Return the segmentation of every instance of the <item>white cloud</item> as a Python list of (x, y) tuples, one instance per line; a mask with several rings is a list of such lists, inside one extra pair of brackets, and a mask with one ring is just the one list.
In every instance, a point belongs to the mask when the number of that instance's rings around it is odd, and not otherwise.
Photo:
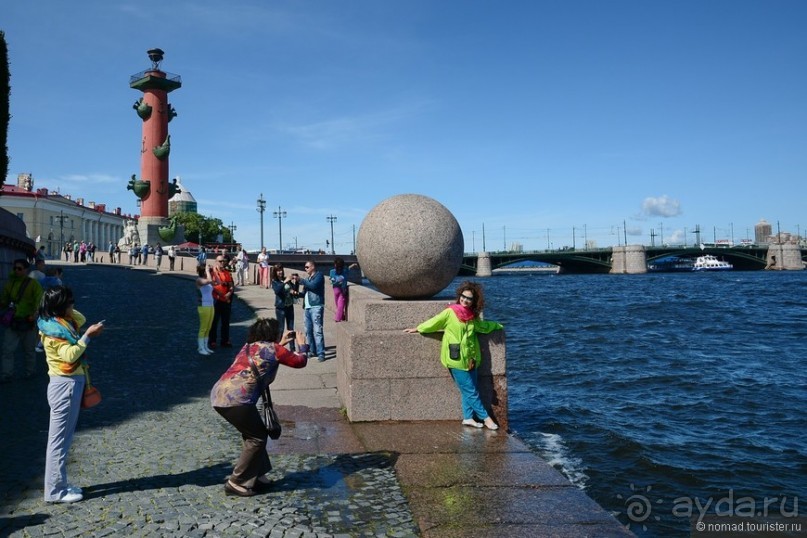
[(643, 232), (641, 227), (635, 226), (628, 226), (630, 227), (626, 227), (626, 234), (630, 236), (639, 236), (643, 235)]
[(666, 194), (659, 197), (648, 197), (643, 201), (642, 208), (642, 214), (646, 216), (656, 216), (668, 218), (677, 216), (682, 213), (679, 200), (670, 198)]
[(91, 174), (87, 175), (83, 174), (67, 174), (59, 177), (56, 181), (63, 181), (68, 183), (85, 184), (90, 183), (94, 184), (111, 183), (121, 182), (122, 178), (106, 174)]
[(415, 116), (422, 115), (430, 104), (426, 102), (417, 102), (390, 109), (352, 116), (345, 116), (303, 124), (277, 125), (278, 130), (293, 137), (303, 144), (316, 149), (329, 149), (345, 145), (365, 143), (371, 140), (387, 136), (390, 132), (394, 130), (394, 126)]
[(666, 243), (675, 245), (678, 244), (685, 244), (687, 239), (684, 230), (680, 229), (673, 231), (671, 235), (667, 238)]

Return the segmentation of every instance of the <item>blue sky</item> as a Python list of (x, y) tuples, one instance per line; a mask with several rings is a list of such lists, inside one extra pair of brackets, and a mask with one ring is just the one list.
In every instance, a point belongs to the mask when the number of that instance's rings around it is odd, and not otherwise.
[(271, 212), (283, 208), (283, 245), (323, 249), (331, 234), (327, 216), (334, 216), (336, 251), (348, 253), (365, 214), (381, 201), (396, 194), (417, 193), (437, 199), (455, 215), (465, 234), (466, 251), (483, 249), (494, 251), (520, 242), (527, 249), (581, 245), (586, 239), (604, 247), (622, 242), (649, 244), (651, 229), (666, 242), (692, 242), (695, 225), (700, 225), (705, 240), (746, 237), (761, 218), (784, 230), (807, 235), (807, 69), (807, 2), (799, 0), (565, 1), (262, 1), (15, 1), (4, 2), (0, 22), (8, 43), (11, 68), (10, 183), (21, 172), (32, 172), (37, 188), (46, 187), (135, 213), (137, 200), (125, 184), (139, 169), (141, 122), (131, 107), (141, 94), (128, 86), (129, 76), (151, 66), (145, 51), (156, 46), (166, 51), (162, 70), (182, 75), (183, 86), (169, 97), (178, 114), (169, 127), (172, 138), (170, 170), (198, 200), (200, 213), (237, 225), (236, 238), (251, 249), (260, 246), (259, 194), (267, 200), (263, 243), (277, 249), (279, 224)]

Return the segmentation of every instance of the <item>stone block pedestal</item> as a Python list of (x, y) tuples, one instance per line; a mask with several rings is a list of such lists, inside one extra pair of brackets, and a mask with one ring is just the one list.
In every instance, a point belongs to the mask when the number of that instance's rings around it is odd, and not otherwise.
[[(462, 413), (459, 393), (448, 370), (439, 362), (441, 334), (423, 335), (403, 333), (404, 328), (413, 327), (444, 309), (454, 298), (446, 296), (428, 300), (394, 300), (372, 290), (355, 286), (350, 290), (350, 321), (337, 324), (337, 388), (350, 421), (462, 420)], [(505, 331), (498, 331), (489, 335), (479, 335), (483, 358), (479, 374), (479, 385), (482, 401), (500, 426), (507, 429), (507, 386), (505, 368)]]
[(628, 245), (626, 246), (617, 246), (613, 247), (612, 254), (611, 274), (643, 274), (647, 272), (646, 251), (644, 245)]

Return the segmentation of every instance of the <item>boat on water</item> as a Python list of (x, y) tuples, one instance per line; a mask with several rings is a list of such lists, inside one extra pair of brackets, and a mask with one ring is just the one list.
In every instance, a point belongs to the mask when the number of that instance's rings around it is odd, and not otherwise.
[(732, 270), (733, 266), (732, 264), (716, 257), (715, 255), (706, 255), (700, 256), (696, 259), (692, 269), (694, 271), (719, 271)]
[(693, 270), (694, 266), (694, 260), (690, 258), (686, 258), (673, 256), (657, 260), (654, 262), (648, 265), (648, 272), (689, 272)]

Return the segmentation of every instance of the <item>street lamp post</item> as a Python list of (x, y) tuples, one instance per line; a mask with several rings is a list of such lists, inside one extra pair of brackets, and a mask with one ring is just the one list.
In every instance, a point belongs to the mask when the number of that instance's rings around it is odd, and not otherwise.
[(273, 212), (273, 217), (278, 219), (279, 235), (279, 248), (278, 253), (282, 253), (282, 218), (285, 218), (287, 215), (286, 211), (282, 211), (280, 206), (278, 206), (278, 210)]
[(333, 227), (333, 223), (337, 220), (337, 216), (329, 215), (329, 216), (325, 218), (329, 221), (331, 230), (331, 245), (332, 255), (336, 254), (335, 253), (334, 236)]
[(260, 214), (260, 248), (262, 249), (264, 246), (264, 237), (263, 214), (266, 208), (266, 201), (263, 196), (261, 192), (260, 197), (257, 201), (258, 206), (257, 210)]
[(231, 221), (229, 228), (231, 232), (231, 243), (235, 244), (235, 240), (234, 233), (237, 228), (237, 226)]
[(59, 220), (60, 230), (60, 247), (59, 258), (61, 258), (62, 253), (64, 250), (64, 235), (63, 231), (64, 225), (64, 221), (65, 217), (62, 210), (60, 210), (60, 215), (57, 217), (53, 217)]

